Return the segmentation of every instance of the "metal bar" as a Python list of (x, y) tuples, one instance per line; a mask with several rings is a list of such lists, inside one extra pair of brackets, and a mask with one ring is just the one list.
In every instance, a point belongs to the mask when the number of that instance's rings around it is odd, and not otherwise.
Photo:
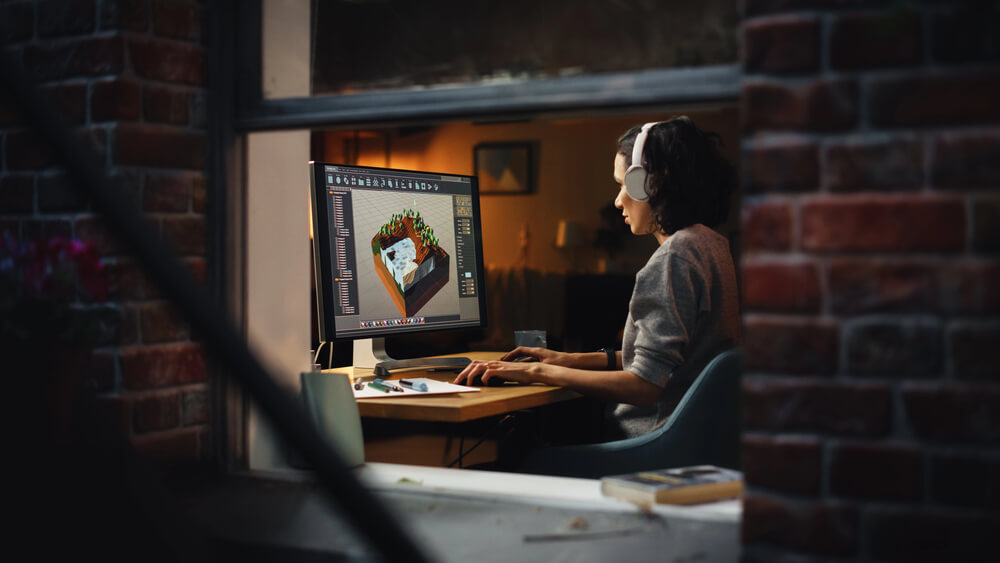
[(502, 118), (513, 119), (587, 110), (660, 107), (671, 105), (718, 103), (735, 103), (739, 98), (739, 65), (716, 65), (711, 66), (528, 80), (465, 86), (443, 86), (427, 88), (266, 100), (261, 99), (255, 104), (241, 106), (234, 124), (237, 130), (248, 131), (311, 128), (327, 126), (358, 126), (485, 118), (492, 119)]
[(281, 434), (315, 470), (321, 486), (349, 518), (358, 534), (390, 561), (428, 561), (427, 557), (378, 498), (358, 481), (337, 452), (332, 450), (296, 400), (270, 376), (233, 327), (222, 309), (199, 287), (168, 245), (150, 232), (141, 212), (132, 205), (130, 199), (120, 197), (121, 189), (108, 189), (107, 185), (114, 181), (105, 177), (92, 150), (77, 141), (77, 135), (49, 108), (42, 103), (30, 80), (20, 68), (4, 56), (0, 58), (0, 85), (11, 94), (11, 99), (37, 131), (78, 188), (90, 198), (94, 206), (105, 218), (110, 229), (135, 257), (147, 275), (190, 321), (192, 326), (216, 354), (223, 367), (240, 380)]

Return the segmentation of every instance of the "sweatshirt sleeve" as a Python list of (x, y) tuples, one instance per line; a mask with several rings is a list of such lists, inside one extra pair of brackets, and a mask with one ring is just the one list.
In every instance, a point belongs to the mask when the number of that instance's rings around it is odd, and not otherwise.
[(665, 387), (675, 368), (684, 361), (686, 349), (697, 318), (702, 300), (703, 282), (695, 267), (688, 261), (674, 253), (667, 253), (638, 272), (630, 312), (637, 329), (634, 358), (628, 369), (641, 378), (660, 387)]

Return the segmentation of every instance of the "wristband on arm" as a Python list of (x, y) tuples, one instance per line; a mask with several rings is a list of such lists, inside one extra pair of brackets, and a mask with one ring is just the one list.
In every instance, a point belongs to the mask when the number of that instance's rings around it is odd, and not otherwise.
[(598, 350), (607, 354), (607, 370), (612, 371), (616, 370), (617, 366), (617, 361), (616, 352), (614, 348), (609, 347), (605, 347)]

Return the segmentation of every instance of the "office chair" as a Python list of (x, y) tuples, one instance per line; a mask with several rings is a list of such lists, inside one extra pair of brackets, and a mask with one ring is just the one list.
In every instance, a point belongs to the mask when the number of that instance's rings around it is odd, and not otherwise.
[(708, 363), (681, 399), (674, 411), (662, 426), (645, 435), (606, 443), (546, 448), (531, 451), (517, 467), (518, 472), (586, 478), (594, 478), (643, 470), (709, 464), (738, 469), (740, 442), (740, 379), (742, 360), (742, 348), (734, 348), (719, 354)]

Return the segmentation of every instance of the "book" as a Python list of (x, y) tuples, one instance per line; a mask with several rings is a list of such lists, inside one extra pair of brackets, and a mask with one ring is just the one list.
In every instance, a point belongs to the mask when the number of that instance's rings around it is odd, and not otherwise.
[(739, 497), (743, 490), (743, 475), (739, 471), (708, 465), (700, 465), (688, 467), (645, 471), (603, 477), (601, 481), (601, 491), (605, 495), (648, 507), (655, 503), (684, 505), (701, 503)]

